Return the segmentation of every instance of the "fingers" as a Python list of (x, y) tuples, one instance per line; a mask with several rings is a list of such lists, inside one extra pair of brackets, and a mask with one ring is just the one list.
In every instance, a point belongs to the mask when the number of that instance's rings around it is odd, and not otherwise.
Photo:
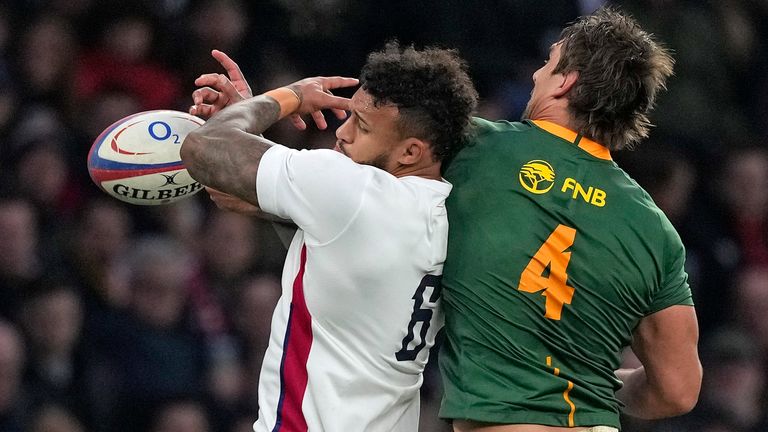
[(224, 97), (221, 93), (209, 87), (205, 87), (194, 90), (192, 94), (193, 103), (196, 105), (207, 104), (213, 104), (215, 103)]
[(311, 114), (311, 115), (318, 129), (323, 130), (325, 130), (328, 126), (324, 116), (322, 112), (320, 111), (316, 111), (312, 113)]
[(230, 79), (225, 75), (217, 73), (210, 73), (208, 74), (204, 74), (198, 77), (194, 82), (196, 86), (201, 87), (210, 87), (214, 89), (219, 91), (223, 91), (227, 88), (234, 88)]
[(224, 75), (217, 73), (206, 73), (208, 74), (203, 74), (198, 77), (194, 82), (196, 86), (201, 87), (208, 86), (212, 87), (216, 85), (219, 81), (219, 77)]
[(355, 78), (342, 77), (338, 76), (332, 77), (325, 77), (322, 79), (323, 89), (328, 90), (339, 88), (343, 88), (350, 87), (358, 85), (359, 80)]
[(199, 105), (192, 105), (189, 110), (189, 113), (204, 119), (208, 119), (219, 110), (214, 107), (206, 104), (201, 104)]
[[(350, 100), (346, 98), (335, 96), (327, 92), (322, 96), (321, 101), (323, 109), (341, 110), (342, 111), (349, 109)], [(344, 116), (338, 118), (345, 118), (347, 113), (344, 113)]]
[(359, 79), (335, 76), (333, 77), (322, 77), (306, 78), (287, 86), (303, 96), (302, 102), (297, 114), (291, 115), (291, 122), (298, 130), (305, 130), (308, 126), (299, 114), (310, 114), (317, 128), (323, 130), (328, 128), (328, 124), (321, 110), (329, 108), (338, 119), (346, 119), (350, 101), (348, 98), (334, 96), (331, 91), (333, 89), (349, 87), (358, 85)]
[(347, 118), (348, 114), (346, 110), (344, 109), (331, 109), (332, 113), (334, 114), (337, 119), (343, 120)]
[[(210, 95), (210, 91), (216, 92), (220, 93), (219, 98), (223, 95), (227, 101), (223, 103), (226, 104), (230, 101), (236, 102), (242, 100), (244, 97), (234, 86), (231, 80), (226, 75), (213, 73), (214, 74), (203, 74), (195, 80), (195, 85), (205, 88), (208, 87), (211, 89), (200, 93), (203, 95)], [(195, 93), (203, 89), (197, 89), (193, 94), (193, 98), (195, 97)]]
[(302, 118), (299, 114), (294, 114), (290, 116), (290, 118), (291, 122), (296, 129), (301, 130), (306, 130), (307, 126), (303, 119)]
[(227, 73), (227, 75), (237, 90), (242, 93), (244, 97), (249, 97), (253, 96), (251, 89), (244, 76), (238, 64), (231, 59), (226, 53), (218, 50), (212, 50), (211, 54), (222, 66)]
[(209, 118), (214, 114), (224, 108), (229, 102), (228, 97), (224, 94), (208, 87), (197, 89), (192, 93), (193, 105), (189, 108), (189, 113), (205, 119)]
[(208, 118), (226, 106), (252, 96), (252, 92), (239, 67), (226, 53), (218, 50), (212, 50), (211, 54), (222, 66), (226, 70), (227, 75), (216, 73), (203, 74), (195, 80), (195, 85), (201, 87), (193, 92), (193, 106), (188, 110), (192, 114), (204, 118)]
[[(347, 110), (350, 109), (349, 106), (349, 100), (347, 100), (347, 105), (343, 109), (333, 108), (330, 109), (333, 114), (334, 114), (336, 118), (341, 120), (346, 119), (347, 115), (348, 115)], [(329, 95), (333, 95), (333, 93), (329, 90), (324, 91)]]
[[(330, 90), (326, 89), (321, 81), (306, 81), (308, 82), (293, 84), (298, 87), (297, 93), (302, 95), (301, 104), (298, 109), (298, 113), (303, 114), (310, 114), (324, 109), (339, 110), (339, 112), (335, 112), (336, 117), (345, 118), (347, 114), (340, 112), (349, 109), (350, 99), (334, 96)], [(325, 124), (325, 120), (317, 117), (318, 125)]]
[(211, 54), (222, 66), (226, 70), (227, 74), (231, 80), (245, 80), (245, 79), (240, 69), (238, 64), (231, 59), (227, 54), (221, 51), (217, 50), (212, 50)]

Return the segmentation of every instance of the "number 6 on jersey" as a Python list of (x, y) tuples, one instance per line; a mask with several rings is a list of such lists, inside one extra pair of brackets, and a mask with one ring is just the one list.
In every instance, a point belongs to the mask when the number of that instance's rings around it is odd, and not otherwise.
[[(532, 258), (521, 274), (518, 290), (529, 293), (535, 293), (543, 290), (542, 295), (546, 297), (545, 308), (545, 317), (554, 320), (560, 320), (564, 304), (570, 304), (574, 294), (574, 288), (567, 284), (567, 269), (571, 256), (571, 252), (565, 252), (574, 242), (576, 233), (575, 229), (559, 224)], [(544, 273), (549, 266), (549, 273), (545, 277)]]
[[(412, 297), (414, 300), (414, 306), (409, 325), (407, 334), (402, 342), (402, 348), (395, 354), (397, 361), (410, 361), (415, 360), (418, 354), (427, 344), (426, 336), (430, 326), (434, 308), (437, 301), (440, 296), (441, 288), (441, 276), (428, 274), (424, 276), (418, 288)], [(421, 323), (418, 342), (413, 348), (409, 348), (414, 342), (416, 336), (415, 327)], [(431, 295), (428, 291), (425, 299), (425, 291), (431, 287)]]

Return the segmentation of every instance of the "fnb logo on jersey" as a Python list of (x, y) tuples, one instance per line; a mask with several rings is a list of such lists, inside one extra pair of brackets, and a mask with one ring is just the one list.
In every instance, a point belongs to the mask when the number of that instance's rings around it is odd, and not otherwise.
[(553, 187), (555, 179), (555, 172), (553, 168), (548, 162), (541, 160), (532, 160), (527, 163), (520, 169), (519, 176), (519, 180), (522, 186), (528, 191), (535, 194), (543, 194), (547, 192)]

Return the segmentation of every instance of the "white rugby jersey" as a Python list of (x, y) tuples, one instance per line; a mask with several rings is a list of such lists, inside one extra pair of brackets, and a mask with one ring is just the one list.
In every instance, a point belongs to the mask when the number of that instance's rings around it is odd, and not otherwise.
[(259, 381), (259, 417), (253, 428), (257, 432), (293, 432), (414, 431), (418, 430), (419, 396), (423, 370), (437, 331), (444, 325), (439, 303), (439, 281), (446, 253), (448, 222), (444, 202), (451, 189), (450, 183), (416, 177), (397, 178), (380, 169), (354, 163), (350, 158), (331, 150), (296, 151), (277, 144), (265, 153), (259, 165), (257, 184), (259, 205), (265, 211), (294, 221), (299, 228), (289, 248), (282, 276), (283, 292), (273, 316), (271, 334)]

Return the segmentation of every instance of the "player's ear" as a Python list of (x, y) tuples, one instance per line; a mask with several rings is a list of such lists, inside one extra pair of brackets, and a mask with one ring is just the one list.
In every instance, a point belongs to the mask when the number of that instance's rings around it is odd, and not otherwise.
[(428, 143), (418, 138), (411, 137), (404, 140), (401, 153), (397, 159), (398, 162), (403, 165), (414, 165), (420, 162), (425, 157), (431, 157), (430, 153), (431, 149)]
[(572, 88), (575, 84), (578, 78), (578, 71), (571, 71), (563, 75), (562, 81), (558, 87), (555, 91), (554, 96), (557, 97), (561, 97), (567, 94)]

